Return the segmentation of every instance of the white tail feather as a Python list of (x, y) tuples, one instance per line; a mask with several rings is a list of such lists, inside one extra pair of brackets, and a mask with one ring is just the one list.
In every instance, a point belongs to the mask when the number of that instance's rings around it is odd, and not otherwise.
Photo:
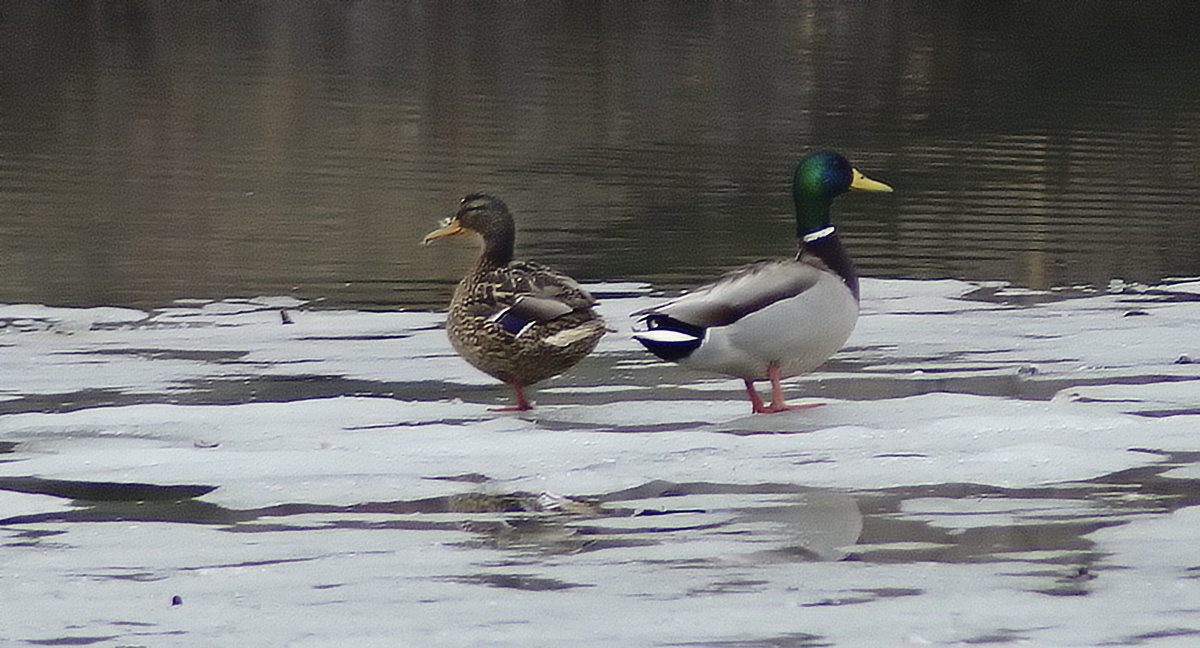
[(663, 328), (644, 331), (640, 331), (634, 334), (635, 338), (653, 343), (676, 344), (693, 342), (700, 338), (695, 335), (670, 329)]

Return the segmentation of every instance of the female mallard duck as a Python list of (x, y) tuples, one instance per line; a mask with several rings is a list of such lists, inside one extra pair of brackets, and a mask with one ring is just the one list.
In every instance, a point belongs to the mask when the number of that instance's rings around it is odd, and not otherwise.
[[(859, 287), (856, 272), (828, 218), (833, 199), (851, 189), (891, 192), (890, 186), (864, 177), (839, 153), (823, 151), (804, 156), (796, 168), (792, 188), (800, 250), (796, 258), (760, 261), (735, 270), (710, 283), (659, 306), (634, 313), (641, 323), (633, 336), (656, 356), (686, 366), (742, 378), (755, 413), (770, 413), (806, 407), (785, 405), (780, 379), (812, 371), (835, 353), (852, 333), (858, 314)], [(770, 406), (764, 404), (752, 383), (769, 378), (773, 396)]]
[(483, 241), (483, 252), (473, 269), (457, 285), (449, 307), (446, 328), (452, 346), (471, 365), (511, 386), (515, 390), (516, 404), (499, 410), (527, 410), (532, 408), (524, 393), (524, 387), (563, 372), (591, 352), (607, 329), (603, 321), (593, 310), (594, 298), (571, 278), (534, 262), (513, 260), (514, 224), (506, 205), (497, 198), (482, 194), (471, 194), (462, 199), (458, 212), (445, 220), (440, 228), (425, 236), (424, 242), (468, 232), (479, 234)]

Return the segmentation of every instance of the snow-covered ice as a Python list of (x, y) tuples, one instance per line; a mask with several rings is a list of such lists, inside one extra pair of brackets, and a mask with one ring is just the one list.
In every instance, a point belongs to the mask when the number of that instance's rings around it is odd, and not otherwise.
[(443, 335), (441, 313), (322, 311), (285, 298), (178, 303), (155, 311), (0, 304), (0, 593), (5, 605), (0, 637), (14, 643), (91, 645), (754, 646), (872, 646), (1020, 642), (1032, 645), (1190, 645), (1200, 634), (1200, 562), (1194, 554), (1200, 472), (1200, 280), (1038, 292), (998, 284), (867, 279), (860, 325), (844, 350), (815, 374), (787, 382), (792, 400), (820, 400), (822, 408), (751, 417), (740, 382), (656, 362), (630, 339), (628, 314), (658, 300), (645, 285), (594, 285), (614, 332), (582, 364), (532, 391), (539, 408), (526, 415), (490, 412), (510, 394), (455, 356)]

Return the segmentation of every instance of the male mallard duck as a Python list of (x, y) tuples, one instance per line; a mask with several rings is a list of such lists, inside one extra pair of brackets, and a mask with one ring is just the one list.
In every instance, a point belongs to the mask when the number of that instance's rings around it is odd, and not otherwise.
[[(633, 336), (656, 356), (686, 366), (742, 378), (755, 413), (770, 413), (806, 407), (785, 405), (780, 379), (812, 371), (835, 353), (852, 333), (858, 314), (859, 289), (857, 274), (828, 217), (833, 199), (851, 189), (891, 192), (890, 186), (864, 177), (839, 153), (823, 151), (810, 154), (798, 162), (792, 188), (800, 250), (796, 258), (760, 261), (732, 271), (713, 282), (656, 307), (632, 314), (641, 322)], [(764, 379), (771, 380), (772, 402), (765, 406), (752, 383)]]
[(575, 364), (593, 350), (607, 328), (592, 307), (596, 300), (570, 277), (534, 262), (513, 260), (514, 222), (504, 202), (490, 195), (472, 194), (462, 199), (457, 213), (444, 220), (440, 228), (425, 236), (424, 242), (468, 232), (479, 234), (483, 241), (483, 252), (473, 269), (457, 285), (449, 307), (446, 328), (452, 346), (471, 365), (511, 386), (515, 391), (516, 405), (499, 410), (527, 410), (532, 408), (523, 391), (525, 386), (561, 373)]

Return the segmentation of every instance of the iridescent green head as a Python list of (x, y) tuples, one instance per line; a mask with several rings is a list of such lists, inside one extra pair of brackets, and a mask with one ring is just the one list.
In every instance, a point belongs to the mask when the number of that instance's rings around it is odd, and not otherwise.
[(797, 165), (793, 182), (793, 196), (796, 212), (798, 238), (829, 226), (829, 212), (833, 199), (852, 189), (879, 192), (893, 192), (890, 186), (870, 179), (854, 169), (845, 157), (835, 151), (818, 151), (805, 156)]

